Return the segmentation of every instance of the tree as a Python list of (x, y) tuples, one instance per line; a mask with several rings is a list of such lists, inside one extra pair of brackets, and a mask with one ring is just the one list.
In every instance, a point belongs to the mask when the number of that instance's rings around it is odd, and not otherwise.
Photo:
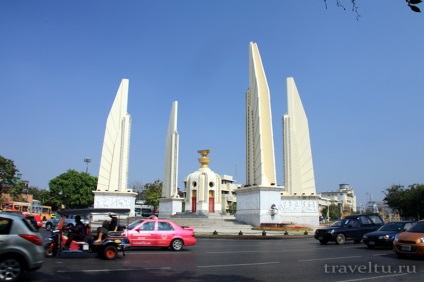
[(158, 179), (153, 182), (155, 183), (148, 183), (144, 186), (144, 190), (142, 193), (142, 197), (145, 201), (145, 204), (154, 206), (155, 210), (159, 205), (159, 200), (162, 194), (162, 188), (163, 182)]
[(20, 174), (18, 174), (19, 170), (15, 166), (13, 160), (7, 159), (0, 155), (0, 193), (4, 193), (9, 194), (10, 198), (14, 201), (26, 201), (21, 195), (23, 190), (26, 186), (22, 180)]
[(19, 171), (15, 166), (13, 160), (7, 159), (0, 155), (0, 193), (9, 193), (9, 190), (14, 187), (15, 181), (15, 176), (18, 171), (19, 173)]
[(384, 191), (385, 197), (383, 200), (391, 209), (398, 211), (401, 217), (406, 218), (413, 218), (420, 219), (424, 214), (424, 184), (413, 184), (408, 186), (408, 188), (404, 188), (404, 186), (398, 185), (393, 185)]
[[(338, 219), (342, 216), (341, 215), (340, 205), (332, 204), (328, 207), (323, 208), (322, 212), (322, 216), (327, 217), (327, 213), (329, 215), (329, 219), (327, 220), (333, 220)], [(329, 208), (329, 213), (328, 211)]]
[[(416, 6), (422, 2), (422, 0), (405, 0), (405, 1), (407, 5), (412, 11), (417, 12), (421, 12), (421, 10)], [(357, 2), (357, 0), (350, 0), (350, 1), (352, 5), (352, 11), (354, 11), (357, 15), (358, 18), (359, 16)], [(345, 11), (346, 9), (342, 3), (342, 1), (340, 0), (335, 0), (337, 6), (343, 8)], [(326, 8), (327, 6), (327, 0), (324, 0), (325, 4)]]
[(0, 155), (0, 181), (3, 183), (12, 183), (15, 177), (15, 174), (20, 171), (15, 167), (13, 160), (7, 159)]
[(91, 206), (94, 204), (94, 196), (92, 191), (96, 189), (97, 182), (97, 178), (85, 172), (79, 172), (71, 169), (53, 179), (49, 182), (50, 192), (46, 202), (55, 209), (59, 208), (63, 205), (67, 208), (83, 208)]
[(141, 197), (143, 192), (145, 188), (141, 182), (134, 182), (134, 183), (130, 185), (130, 186), (133, 191), (137, 193), (137, 200), (139, 200), (143, 197)]
[(236, 202), (232, 202), (229, 206), (228, 209), (228, 213), (231, 215), (235, 215), (237, 211), (237, 204)]
[(423, 1), (419, 0), (405, 0), (412, 11), (417, 12), (421, 12), (419, 8), (416, 5), (421, 3)]

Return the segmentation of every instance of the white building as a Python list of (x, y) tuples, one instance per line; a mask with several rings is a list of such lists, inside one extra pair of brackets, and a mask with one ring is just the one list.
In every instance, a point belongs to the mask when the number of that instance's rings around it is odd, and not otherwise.
[[(320, 203), (320, 207), (323, 208), (322, 204), (324, 203), (325, 199), (327, 199), (326, 202), (330, 204), (343, 205), (341, 206), (345, 209), (347, 206), (351, 212), (356, 212), (356, 197), (354, 193), (353, 189), (351, 189), (349, 184), (339, 184), (339, 190), (335, 191), (325, 192), (321, 192), (320, 195), (321, 198)], [(345, 211), (344, 214), (346, 213)]]
[(237, 203), (237, 199), (236, 194), (237, 190), (242, 185), (238, 184), (235, 184), (235, 181), (232, 176), (226, 175), (221, 175), (221, 196), (222, 210), (227, 212), (233, 203)]

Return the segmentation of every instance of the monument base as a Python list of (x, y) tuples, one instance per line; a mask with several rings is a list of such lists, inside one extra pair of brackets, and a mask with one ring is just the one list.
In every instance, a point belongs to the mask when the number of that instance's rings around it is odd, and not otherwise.
[(279, 212), (281, 212), (284, 224), (291, 224), (313, 226), (319, 226), (319, 196), (313, 195), (315, 196), (281, 196), (281, 204), (279, 208)]
[(238, 189), (237, 192), (237, 205), (236, 220), (254, 226), (260, 226), (263, 224), (281, 224), (283, 221), (282, 214), (278, 212), (278, 208), (281, 204), (281, 194), (283, 191), (283, 187), (277, 186), (263, 187), (265, 186), (251, 186)]
[(159, 200), (159, 216), (162, 218), (169, 218), (173, 215), (174, 215), (178, 212), (182, 212), (182, 204), (184, 200), (184, 198), (164, 198)]
[(319, 226), (319, 197), (315, 195), (307, 196), (282, 196), (283, 188), (278, 186), (270, 187), (253, 186), (237, 189), (237, 205), (236, 220), (242, 222), (255, 226), (268, 225), (290, 224), (312, 226)]
[[(120, 218), (135, 217), (135, 201), (137, 193), (133, 192), (115, 192), (97, 191), (93, 191), (94, 195), (94, 208), (130, 208), (130, 215), (120, 215)], [(96, 221), (99, 220), (104, 220), (111, 219), (106, 215), (94, 215), (92, 219)]]

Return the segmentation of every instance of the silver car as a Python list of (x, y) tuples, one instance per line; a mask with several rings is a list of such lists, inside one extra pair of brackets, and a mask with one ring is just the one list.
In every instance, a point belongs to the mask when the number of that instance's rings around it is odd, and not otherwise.
[(43, 238), (42, 236), (26, 217), (20, 214), (13, 214), (2, 212), (0, 212), (0, 281), (18, 281), (24, 271), (33, 271), (40, 268), (43, 264), (45, 256), (44, 255)]
[[(59, 214), (53, 219), (49, 219), (51, 220), (46, 221), (45, 226), (48, 231), (50, 231), (53, 229), (58, 225), (60, 221), (62, 216)], [(77, 215), (67, 215), (67, 217), (64, 222), (64, 224), (63, 226), (71, 227), (75, 226), (76, 222), (75, 221), (75, 216)], [(84, 225), (90, 224), (89, 218), (87, 216), (81, 215), (81, 220)]]

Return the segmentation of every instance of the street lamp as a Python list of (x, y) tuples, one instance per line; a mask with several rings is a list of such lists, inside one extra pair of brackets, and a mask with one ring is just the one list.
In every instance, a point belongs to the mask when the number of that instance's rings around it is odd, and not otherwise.
[(91, 158), (89, 157), (85, 157), (84, 160), (85, 163), (86, 161), (86, 173), (88, 173), (88, 165), (91, 161)]

